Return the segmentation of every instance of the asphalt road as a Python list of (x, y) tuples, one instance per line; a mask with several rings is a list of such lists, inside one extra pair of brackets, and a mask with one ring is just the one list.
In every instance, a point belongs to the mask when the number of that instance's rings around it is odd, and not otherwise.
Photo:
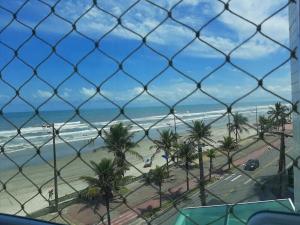
[[(231, 203), (248, 202), (262, 200), (274, 199), (276, 198), (271, 191), (261, 189), (261, 184), (273, 176), (277, 174), (278, 165), (279, 151), (270, 149), (259, 157), (260, 167), (254, 171), (247, 171), (243, 170), (243, 165), (233, 170), (231, 174), (226, 174), (219, 180), (207, 187), (208, 191), (213, 194), (208, 194), (207, 199), (207, 204), (210, 205)], [(198, 190), (186, 199), (177, 205), (177, 209), (173, 208), (161, 215), (151, 222), (151, 224), (174, 224), (175, 221), (178, 214), (178, 209), (189, 207), (197, 207), (201, 205)], [(287, 154), (290, 150), (291, 140), (287, 140)], [(286, 159), (287, 165), (292, 161), (287, 157)], [(138, 220), (135, 224), (141, 224)]]

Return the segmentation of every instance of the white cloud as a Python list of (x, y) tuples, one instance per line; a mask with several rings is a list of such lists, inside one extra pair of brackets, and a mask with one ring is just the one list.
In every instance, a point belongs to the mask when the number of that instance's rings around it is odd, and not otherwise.
[(8, 99), (10, 97), (7, 95), (0, 94), (0, 99)]
[(82, 95), (86, 98), (88, 98), (94, 95), (95, 95), (96, 91), (94, 88), (90, 88), (82, 87), (80, 90), (80, 94)]
[(72, 93), (72, 89), (68, 88), (64, 88), (60, 94), (61, 97), (66, 99), (71, 97)]
[[(255, 32), (255, 27), (230, 13), (226, 10), (217, 20), (223, 24), (224, 28), (232, 30), (232, 36), (225, 37), (219, 30), (205, 34), (201, 37), (215, 47), (227, 53), (248, 37)], [(122, 23), (127, 27), (142, 35), (146, 35), (151, 30), (157, 26), (166, 16), (166, 12), (146, 2), (141, 1), (126, 13), (122, 18)], [(268, 17), (276, 10), (283, 6), (286, 0), (267, 0), (263, 1), (259, 0), (232, 0), (229, 5), (231, 10), (244, 17), (258, 24)], [(147, 39), (150, 44), (156, 44), (168, 47), (176, 52), (194, 36), (193, 32), (174, 22), (167, 21), (160, 27), (152, 33)], [(95, 8), (93, 8), (77, 22), (78, 29), (85, 34), (95, 38), (99, 38), (111, 29), (117, 24), (117, 20), (113, 17)], [(254, 59), (266, 56), (279, 50), (279, 46), (258, 35), (257, 35), (239, 49), (234, 55), (236, 58), (250, 59)], [(196, 17), (192, 14), (182, 13), (180, 18), (175, 18), (181, 21), (193, 24), (199, 24), (206, 20), (207, 15), (215, 15), (221, 11), (224, 6), (217, 1), (205, 0), (200, 1), (194, 0), (187, 0), (180, 3), (178, 6), (184, 6), (199, 12), (198, 7), (206, 8), (202, 15)], [(273, 38), (283, 43), (288, 43), (288, 17), (286, 12), (281, 12), (264, 23), (262, 27), (262, 31)], [(89, 4), (83, 4), (82, 1), (64, 1), (59, 6), (58, 12), (64, 16), (73, 20), (79, 17), (89, 6)], [(126, 10), (134, 1), (129, 1), (124, 4), (117, 0), (102, 2), (101, 7), (117, 16)], [(119, 26), (110, 34), (123, 38), (141, 40), (138, 36)], [(210, 51), (195, 48), (190, 51), (185, 51), (185, 54), (204, 57), (220, 57), (220, 54)], [(165, 1), (159, 0), (154, 3), (169, 9), (176, 4), (179, 0), (173, 0)]]
[[(178, 79), (173, 79), (168, 82), (168, 84), (160, 85), (148, 85), (148, 92), (154, 96), (169, 104), (173, 104), (185, 97), (189, 95), (192, 91), (196, 89), (196, 84)], [(223, 101), (232, 101), (242, 96), (257, 86), (252, 83), (243, 83), (239, 85), (233, 85), (222, 83), (216, 84), (203, 84), (202, 90)], [(113, 101), (120, 103), (125, 103), (137, 96), (141, 95), (133, 101), (136, 103), (145, 104), (145, 103), (149, 104), (158, 103), (154, 98), (144, 91), (143, 87), (136, 87), (130, 89), (119, 91), (101, 90), (101, 93)], [(291, 95), (290, 77), (286, 75), (273, 79), (267, 77), (264, 81), (264, 87), (289, 100)], [(246, 97), (244, 101), (255, 100), (259, 99), (266, 100), (273, 100), (276, 98), (266, 91), (260, 88), (258, 90)], [(208, 102), (214, 101), (212, 99), (198, 90), (184, 101), (186, 103), (195, 103), (201, 101)], [(94, 88), (81, 87), (80, 92), (84, 99), (91, 97), (95, 92)], [(96, 95), (92, 100), (99, 100), (100, 95)]]
[(52, 93), (48, 91), (42, 90), (39, 89), (34, 97), (46, 98), (50, 98), (53, 94)]

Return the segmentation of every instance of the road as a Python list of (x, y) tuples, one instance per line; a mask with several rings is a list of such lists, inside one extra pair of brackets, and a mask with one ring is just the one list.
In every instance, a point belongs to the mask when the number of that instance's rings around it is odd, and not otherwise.
[[(243, 165), (232, 171), (232, 174), (226, 174), (219, 180), (207, 187), (208, 192), (210, 192), (207, 197), (207, 201), (208, 205), (222, 204), (229, 203), (248, 202), (262, 200), (275, 199), (276, 197), (270, 191), (266, 190), (263, 191), (261, 187), (258, 183), (262, 183), (277, 174), (278, 164), (278, 160), (279, 154), (277, 150), (269, 150), (259, 157), (260, 167), (254, 171), (243, 171)], [(179, 211), (173, 207), (171, 209), (154, 219), (150, 224), (174, 224)], [(201, 205), (198, 190), (181, 203), (177, 204), (177, 208), (198, 207)], [(141, 218), (140, 219), (131, 224), (142, 224)], [(291, 140), (287, 140), (287, 147), (291, 145)], [(287, 156), (287, 165), (292, 162)], [(287, 154), (291, 149), (288, 147)]]

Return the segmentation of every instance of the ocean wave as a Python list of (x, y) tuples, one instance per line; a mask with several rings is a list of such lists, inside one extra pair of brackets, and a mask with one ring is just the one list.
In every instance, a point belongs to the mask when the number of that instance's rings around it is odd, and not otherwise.
[[(108, 130), (111, 125), (121, 122), (127, 124), (131, 124), (131, 129), (132, 132), (139, 132), (145, 129), (159, 129), (174, 126), (174, 115), (171, 114), (166, 117), (165, 115), (159, 115), (134, 118), (133, 121), (139, 125), (133, 124), (132, 125), (130, 120), (126, 119), (120, 119), (112, 122), (106, 121), (93, 122), (92, 125), (80, 121), (76, 121), (65, 123), (54, 123), (54, 128), (61, 130), (57, 138), (57, 143), (71, 142), (78, 142), (92, 139), (98, 136), (98, 130), (103, 129)], [(26, 150), (33, 147), (29, 143), (20, 136), (17, 136), (17, 130), (5, 130), (0, 132), (0, 145), (4, 145), (7, 153), (11, 153)], [(185, 123), (189, 123), (195, 120), (211, 120), (219, 118), (227, 112), (223, 109), (219, 110), (213, 110), (205, 112), (191, 112), (187, 111), (182, 113), (176, 113), (175, 121), (177, 126), (181, 126)], [(37, 146), (43, 145), (48, 140), (47, 146), (53, 143), (50, 141), (52, 137), (51, 129), (43, 127), (39, 127), (26, 127), (21, 129), (21, 134), (30, 142)], [(256, 114), (256, 107), (238, 107), (234, 110), (244, 114)], [(270, 105), (266, 105), (262, 106), (257, 106), (258, 113), (266, 112), (269, 109)], [(98, 128), (96, 130), (92, 127)]]

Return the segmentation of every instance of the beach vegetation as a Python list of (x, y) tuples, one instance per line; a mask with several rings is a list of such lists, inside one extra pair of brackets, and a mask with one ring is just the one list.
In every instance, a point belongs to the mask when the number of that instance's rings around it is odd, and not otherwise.
[(206, 151), (206, 155), (209, 159), (209, 181), (211, 181), (211, 177), (213, 168), (213, 159), (217, 158), (216, 157), (216, 149), (209, 149)]
[(193, 122), (192, 126), (189, 127), (187, 141), (188, 141), (193, 144), (196, 149), (197, 149), (199, 165), (199, 170), (200, 176), (199, 174), (200, 182), (200, 195), (201, 203), (202, 205), (206, 205), (205, 186), (204, 168), (203, 159), (203, 149), (201, 149), (205, 146), (205, 142), (212, 141), (211, 136), (212, 136), (211, 132), (211, 128), (210, 125), (206, 125), (203, 120), (198, 120)]
[(277, 132), (272, 132), (279, 135), (280, 135), (279, 163), (278, 168), (278, 173), (284, 173), (285, 171), (285, 123), (286, 125), (289, 112), (288, 107), (284, 105), (279, 102), (278, 102), (276, 103), (275, 103), (274, 107), (270, 107), (269, 111), (267, 113), (269, 116), (269, 118), (272, 122), (276, 128)]
[(169, 174), (168, 173), (165, 166), (156, 166), (156, 168), (149, 171), (149, 180), (152, 184), (153, 183), (158, 186), (159, 198), (159, 205), (161, 209), (162, 203), (162, 185), (165, 180), (166, 179), (167, 179)]
[(225, 152), (227, 157), (228, 168), (230, 171), (231, 165), (231, 158), (230, 154), (235, 148), (236, 150), (237, 144), (237, 142), (230, 136), (224, 136), (222, 141), (221, 139), (219, 142), (220, 144), (220, 146), (219, 146), (221, 150)]
[(195, 153), (195, 148), (193, 147), (191, 143), (187, 142), (183, 142), (185, 143), (181, 143), (178, 148), (178, 154), (179, 158), (181, 158), (184, 162), (185, 166), (186, 178), (186, 184), (187, 192), (190, 188), (189, 187), (189, 176), (190, 164), (192, 164), (195, 159), (196, 161), (197, 157), (198, 157), (196, 151)]
[(272, 120), (268, 117), (264, 115), (260, 115), (258, 120), (259, 122), (259, 130), (261, 134), (263, 134), (271, 131), (273, 126)]
[(95, 207), (99, 205), (103, 200), (106, 207), (107, 215), (107, 220), (108, 224), (111, 224), (110, 207), (110, 202), (114, 196), (114, 191), (118, 190), (125, 185), (129, 183), (132, 179), (132, 177), (126, 176), (121, 176), (114, 160), (105, 158), (104, 158), (98, 163), (91, 161), (90, 164), (95, 176), (83, 176), (79, 178), (84, 181), (89, 185), (84, 194), (87, 200), (96, 201)]
[(289, 109), (288, 107), (284, 105), (279, 102), (275, 103), (274, 107), (270, 107), (268, 112), (267, 113), (269, 116), (269, 118), (272, 122), (276, 128), (277, 132), (272, 132), (279, 135), (280, 137), (279, 159), (278, 162), (278, 172), (280, 181), (278, 182), (280, 183), (279, 188), (279, 197), (282, 197), (283, 176), (286, 172), (286, 161), (285, 156), (286, 152), (285, 141), (285, 137), (289, 135), (285, 135), (285, 126), (288, 121), (289, 113), (290, 115)]
[(138, 152), (134, 150), (134, 147), (136, 147), (136, 143), (133, 141), (134, 137), (134, 133), (130, 131), (130, 126), (127, 126), (122, 123), (118, 123), (118, 124), (113, 125), (110, 127), (108, 132), (104, 130), (104, 142), (109, 152), (113, 152), (115, 159), (117, 167), (118, 168), (120, 173), (124, 176), (126, 170), (130, 169), (129, 168), (128, 162), (125, 155), (129, 154), (138, 158), (139, 159), (143, 160), (143, 156), (138, 153)]
[(174, 152), (176, 145), (178, 137), (174, 132), (169, 129), (165, 129), (161, 131), (157, 131), (159, 132), (159, 139), (155, 140), (153, 140), (154, 144), (151, 148), (155, 148), (157, 152), (158, 151), (162, 150), (164, 153), (164, 157), (166, 161), (166, 169), (169, 177), (169, 168), (170, 160), (172, 157), (172, 153)]
[(240, 140), (240, 134), (245, 131), (246, 132), (248, 132), (247, 124), (248, 122), (248, 118), (241, 114), (237, 112), (234, 114), (233, 115), (233, 120), (229, 125), (229, 130), (235, 134), (235, 140), (237, 143), (239, 138)]

